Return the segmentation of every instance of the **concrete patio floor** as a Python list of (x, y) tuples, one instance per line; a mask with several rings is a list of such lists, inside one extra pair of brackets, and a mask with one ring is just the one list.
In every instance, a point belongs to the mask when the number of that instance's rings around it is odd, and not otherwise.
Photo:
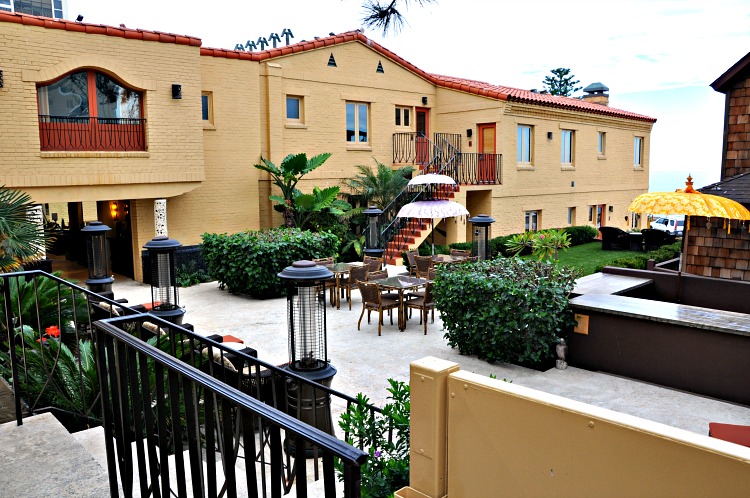
[[(327, 306), (327, 321), (329, 358), (338, 371), (332, 383), (334, 389), (352, 396), (359, 392), (366, 394), (375, 405), (382, 407), (387, 401), (388, 378), (409, 382), (409, 363), (427, 355), (459, 363), (462, 369), (484, 375), (493, 375), (520, 385), (706, 435), (709, 421), (750, 425), (750, 407), (738, 405), (610, 375), (570, 367), (564, 370), (553, 369), (543, 372), (503, 363), (490, 364), (474, 357), (459, 355), (458, 351), (449, 347), (443, 337), (442, 324), (437, 313), (425, 337), (417, 315), (409, 321), (404, 332), (398, 331), (396, 315), (392, 326), (386, 316), (382, 336), (378, 338), (376, 318), (368, 325), (365, 313), (361, 331), (356, 330), (362, 306), (358, 291), (354, 292), (351, 312), (345, 300), (340, 310)], [(193, 324), (197, 331), (234, 335), (256, 350), (262, 360), (278, 364), (288, 361), (287, 342), (286, 303), (284, 298), (259, 300), (244, 296), (232, 295), (213, 282), (180, 289), (180, 302), (186, 309), (185, 322)], [(118, 277), (113, 288), (116, 298), (127, 298), (132, 304), (150, 302), (150, 286)], [(334, 416), (345, 408), (333, 405)]]

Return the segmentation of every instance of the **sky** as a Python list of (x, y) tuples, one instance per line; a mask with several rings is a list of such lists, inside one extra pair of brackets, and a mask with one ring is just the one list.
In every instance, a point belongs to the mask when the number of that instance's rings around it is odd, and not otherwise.
[(400, 32), (386, 34), (361, 27), (363, 0), (226, 0), (219, 2), (184, 0), (129, 0), (122, 2), (102, 0), (67, 0), (67, 19), (83, 14), (85, 22), (169, 32), (200, 37), (205, 47), (234, 49), (234, 45), (290, 29), (296, 42), (362, 28), (367, 36), (427, 72), (467, 78), (523, 89), (540, 88), (552, 68), (569, 67), (582, 87), (598, 81), (609, 87), (610, 106), (657, 118), (651, 135), (650, 172), (650, 191), (670, 191), (684, 186), (685, 177), (691, 173), (697, 188), (720, 180), (723, 127), (724, 96), (708, 86), (750, 51), (750, 3), (746, 0), (437, 0), (421, 7), (416, 0), (408, 1), (408, 8), (403, 9), (408, 23)]

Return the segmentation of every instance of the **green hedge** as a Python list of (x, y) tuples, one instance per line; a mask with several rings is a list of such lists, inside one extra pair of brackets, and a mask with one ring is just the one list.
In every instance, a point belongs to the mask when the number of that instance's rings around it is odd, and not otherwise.
[(594, 272), (601, 272), (604, 266), (608, 266), (635, 269), (646, 269), (648, 260), (653, 259), (656, 264), (673, 259), (678, 257), (681, 251), (682, 242), (680, 241), (673, 244), (664, 246), (656, 250), (633, 256), (620, 258), (606, 264), (597, 266)]
[(440, 311), (448, 344), (459, 349), (460, 354), (477, 355), (481, 360), (517, 363), (538, 363), (552, 356), (557, 337), (567, 334), (574, 323), (572, 314), (568, 307), (568, 295), (573, 288), (579, 271), (548, 262), (516, 258), (500, 258), (470, 265), (438, 265), (434, 289), (436, 306)]
[(277, 228), (263, 231), (250, 231), (233, 234), (203, 234), (202, 252), (207, 263), (210, 275), (233, 294), (244, 293), (260, 299), (283, 296), (285, 289), (277, 274), (297, 260), (307, 260), (335, 255), (339, 242), (338, 237), (330, 232), (312, 232), (286, 228)]

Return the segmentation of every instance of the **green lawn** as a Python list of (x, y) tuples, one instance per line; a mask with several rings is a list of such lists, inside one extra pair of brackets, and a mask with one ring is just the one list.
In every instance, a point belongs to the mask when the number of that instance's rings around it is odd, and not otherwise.
[(559, 263), (567, 266), (578, 267), (583, 271), (583, 275), (588, 275), (594, 272), (599, 265), (606, 265), (617, 259), (635, 256), (643, 253), (628, 250), (612, 251), (603, 251), (601, 248), (601, 242), (596, 241), (569, 248), (559, 252)]

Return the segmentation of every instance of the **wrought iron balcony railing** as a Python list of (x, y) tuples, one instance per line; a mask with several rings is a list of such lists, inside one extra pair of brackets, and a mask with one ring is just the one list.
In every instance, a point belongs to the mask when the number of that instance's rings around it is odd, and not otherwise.
[(40, 147), (42, 151), (146, 151), (146, 119), (117, 118), (75, 117), (39, 115)]

